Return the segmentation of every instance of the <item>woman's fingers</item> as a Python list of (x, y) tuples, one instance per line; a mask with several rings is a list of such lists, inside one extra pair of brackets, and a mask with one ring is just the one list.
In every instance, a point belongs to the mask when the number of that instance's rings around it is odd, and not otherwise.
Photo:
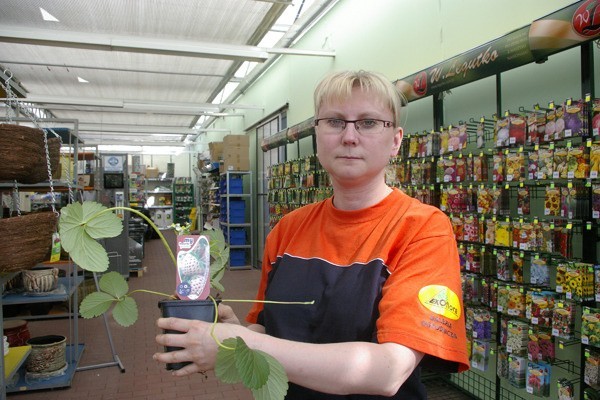
[(227, 305), (225, 305), (221, 303), (218, 307), (218, 315), (219, 321), (225, 323), (240, 324), (240, 322), (238, 318), (231, 307)]

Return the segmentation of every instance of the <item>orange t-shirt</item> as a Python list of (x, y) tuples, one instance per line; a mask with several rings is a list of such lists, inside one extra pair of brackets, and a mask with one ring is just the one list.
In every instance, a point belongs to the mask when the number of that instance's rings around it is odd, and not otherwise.
[(457, 248), (449, 218), (438, 209), (422, 203), (396, 189), (375, 206), (353, 212), (335, 209), (331, 198), (296, 210), (285, 216), (273, 229), (266, 240), (262, 269), (262, 276), (257, 298), (281, 301), (315, 301), (315, 305), (276, 305), (255, 303), (247, 317), (247, 322), (264, 324), (267, 333), (277, 337), (314, 343), (353, 341), (395, 342), (427, 354), (421, 365), (431, 365), (451, 371), (463, 371), (469, 368), (463, 310), (460, 270)]

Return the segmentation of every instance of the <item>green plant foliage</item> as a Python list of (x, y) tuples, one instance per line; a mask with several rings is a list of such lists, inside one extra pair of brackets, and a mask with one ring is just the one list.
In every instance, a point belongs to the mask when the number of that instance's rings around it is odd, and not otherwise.
[(135, 301), (132, 297), (125, 297), (118, 301), (115, 305), (113, 312), (113, 317), (115, 321), (119, 324), (124, 327), (130, 326), (137, 321), (138, 317), (138, 310), (137, 305)]
[(241, 377), (237, 370), (235, 362), (235, 349), (237, 342), (237, 338), (229, 338), (222, 341), (223, 346), (220, 346), (217, 353), (215, 371), (216, 376), (223, 382), (229, 384), (235, 384), (241, 382)]
[(119, 299), (124, 296), (129, 292), (128, 284), (124, 278), (121, 274), (115, 271), (112, 271), (107, 273), (102, 276), (99, 282), (99, 289), (113, 296), (114, 298)]
[(107, 271), (109, 263), (106, 251), (95, 239), (117, 237), (123, 229), (122, 221), (114, 213), (107, 211), (106, 207), (94, 202), (84, 202), (82, 203), (73, 203), (61, 209), (61, 214), (59, 225), (62, 246), (69, 254), (75, 263), (85, 270), (96, 272)]
[(269, 365), (264, 356), (259, 352), (251, 350), (239, 336), (235, 350), (235, 363), (245, 386), (252, 389), (257, 389), (263, 386), (267, 381), (269, 374)]
[(257, 352), (262, 354), (268, 363), (270, 372), (266, 384), (257, 389), (251, 389), (254, 399), (259, 400), (282, 400), (284, 399), (288, 389), (288, 380), (287, 375), (282, 365), (274, 358), (268, 354), (260, 351), (254, 350)]
[(83, 300), (79, 308), (80, 315), (84, 318), (88, 319), (93, 318), (99, 316), (108, 311), (110, 307), (115, 300), (113, 296), (103, 292), (94, 292), (87, 295)]
[(230, 249), (226, 245), (224, 234), (221, 230), (206, 230), (200, 233), (208, 238), (210, 245), (211, 263), (210, 267), (211, 275), (211, 286), (219, 291), (224, 292), (225, 288), (221, 285), (220, 281), (224, 274), (229, 257), (229, 253)]
[(218, 379), (225, 383), (232, 384), (241, 382), (252, 391), (255, 400), (283, 400), (288, 390), (288, 380), (284, 368), (276, 359), (264, 352), (248, 348), (242, 338), (238, 337), (224, 340), (218, 351), (215, 372)]

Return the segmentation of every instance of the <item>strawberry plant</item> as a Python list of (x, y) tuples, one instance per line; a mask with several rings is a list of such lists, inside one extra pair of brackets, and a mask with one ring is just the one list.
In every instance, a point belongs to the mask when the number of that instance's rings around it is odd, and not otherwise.
[[(112, 211), (122, 210), (141, 216), (156, 232), (177, 269), (177, 260), (165, 238), (152, 220), (142, 213), (128, 207), (113, 207), (109, 208), (97, 203), (88, 201), (81, 203), (74, 203), (62, 208), (59, 223), (59, 231), (63, 248), (68, 252), (74, 263), (86, 271), (95, 272), (104, 272), (108, 269), (109, 261), (107, 252), (97, 239), (117, 237), (122, 231), (124, 222)], [(213, 333), (213, 337), (219, 346), (215, 368), (215, 374), (222, 382), (231, 384), (241, 382), (250, 389), (257, 400), (276, 400), (284, 398), (288, 388), (288, 379), (282, 366), (276, 359), (261, 351), (250, 349), (240, 337), (232, 338), (219, 342)], [(91, 293), (84, 298), (80, 307), (80, 313), (83, 318), (93, 318), (104, 314), (112, 308), (112, 315), (116, 322), (125, 327), (132, 325), (138, 318), (138, 307), (132, 295), (143, 292), (175, 299), (175, 296), (143, 289), (130, 291), (127, 282), (120, 273), (114, 271), (103, 274), (99, 281), (99, 291)], [(229, 249), (226, 245), (222, 230), (207, 230), (200, 233), (208, 238), (210, 245), (210, 285), (217, 290), (224, 291), (220, 281), (224, 273), (229, 256)], [(195, 261), (188, 259), (183, 268), (185, 273), (193, 274), (198, 268)], [(188, 227), (174, 226), (177, 233), (189, 233)], [(222, 300), (230, 301), (251, 302), (255, 300)], [(312, 304), (312, 302), (295, 302), (290, 304)], [(216, 311), (213, 327), (218, 322)], [(196, 285), (200, 283), (191, 280), (190, 285)], [(209, 296), (217, 309), (216, 300)]]

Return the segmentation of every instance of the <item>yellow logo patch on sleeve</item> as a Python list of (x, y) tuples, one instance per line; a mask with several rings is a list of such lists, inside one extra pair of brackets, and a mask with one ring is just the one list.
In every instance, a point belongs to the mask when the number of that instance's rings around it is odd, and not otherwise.
[(457, 320), (461, 317), (461, 310), (459, 298), (452, 290), (445, 286), (439, 285), (430, 285), (422, 288), (419, 292), (418, 297), (421, 304), (431, 311), (450, 319)]

